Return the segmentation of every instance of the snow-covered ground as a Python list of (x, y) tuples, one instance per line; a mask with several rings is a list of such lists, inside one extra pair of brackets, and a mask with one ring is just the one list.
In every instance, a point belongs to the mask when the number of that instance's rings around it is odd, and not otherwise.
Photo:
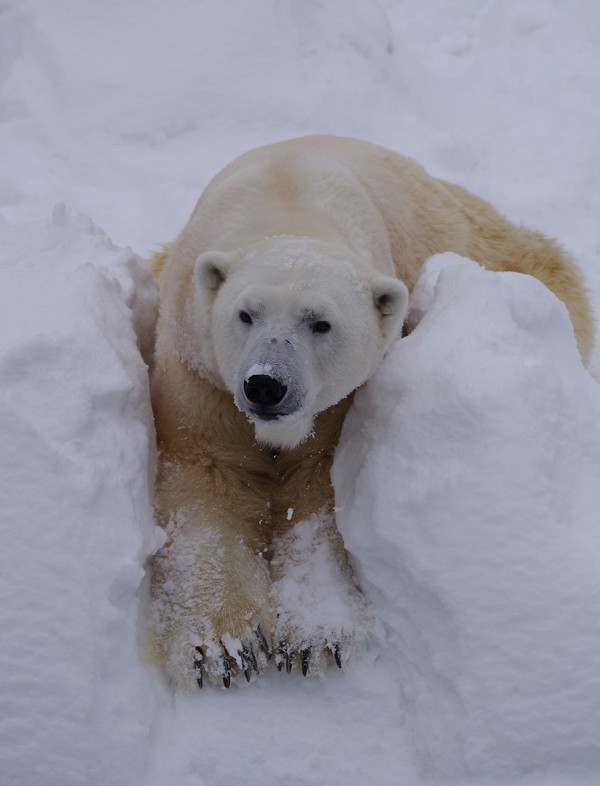
[[(427, 312), (413, 334), (397, 344), (350, 412), (333, 469), (340, 526), (377, 619), (372, 640), (348, 671), (313, 680), (269, 670), (250, 685), (174, 698), (140, 654), (137, 639), (147, 597), (146, 560), (162, 541), (150, 511), (153, 441), (143, 341), (156, 307), (154, 286), (140, 257), (177, 234), (210, 177), (236, 155), (257, 144), (314, 132), (363, 137), (417, 158), (432, 174), (461, 183), (498, 206), (508, 217), (556, 236), (577, 257), (600, 313), (600, 8), (596, 0), (301, 0), (172, 0), (118, 0), (5, 0), (0, 3), (0, 555), (0, 783), (4, 786), (173, 786), (244, 784), (389, 785), (593, 786), (600, 778), (600, 387), (580, 363), (565, 310), (539, 283), (516, 275), (492, 274), (449, 254), (433, 259), (421, 278), (419, 303)], [(596, 350), (590, 369), (600, 379), (600, 354)]]

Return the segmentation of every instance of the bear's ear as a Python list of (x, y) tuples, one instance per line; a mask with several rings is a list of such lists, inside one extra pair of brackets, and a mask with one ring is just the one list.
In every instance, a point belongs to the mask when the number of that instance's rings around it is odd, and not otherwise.
[(198, 257), (195, 263), (195, 281), (197, 286), (202, 290), (206, 290), (217, 291), (225, 280), (233, 260), (231, 254), (223, 252), (211, 250), (203, 253)]
[(383, 334), (387, 344), (394, 340), (398, 335), (408, 311), (409, 294), (407, 288), (403, 282), (395, 278), (381, 275), (374, 278), (371, 283), (373, 302), (378, 313)]

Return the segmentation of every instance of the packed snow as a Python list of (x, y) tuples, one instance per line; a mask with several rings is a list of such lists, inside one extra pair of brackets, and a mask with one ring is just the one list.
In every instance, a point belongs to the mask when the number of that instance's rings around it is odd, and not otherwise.
[(339, 524), (348, 549), (355, 556), (365, 590), (382, 599), (382, 617), (389, 634), (386, 657), (396, 665), (400, 694), (417, 750), (427, 765), (440, 772), (507, 773), (567, 764), (599, 767), (600, 683), (597, 612), (600, 589), (597, 479), (600, 475), (600, 390), (581, 364), (566, 309), (538, 280), (516, 274), (492, 274), (469, 260), (456, 264), (456, 255), (443, 255), (451, 260), (440, 272), (432, 259), (418, 285), (434, 290), (433, 302), (412, 335), (396, 345), (369, 384), (358, 394), (346, 424), (333, 472)]
[[(258, 0), (93, 3), (89, 0), (5, 0), (0, 6), (0, 415), (2, 434), (0, 453), (0, 784), (10, 786), (165, 786), (245, 784), (385, 785), (590, 786), (600, 780), (600, 487), (600, 355), (594, 352), (589, 372), (581, 365), (566, 310), (538, 281), (513, 274), (494, 274), (449, 253), (428, 262), (412, 299), (415, 330), (396, 344), (350, 410), (333, 467), (338, 521), (368, 605), (369, 641), (343, 672), (332, 667), (321, 680), (268, 668), (251, 683), (174, 697), (144, 651), (149, 558), (163, 541), (150, 506), (155, 448), (147, 383), (157, 291), (143, 257), (180, 231), (209, 178), (236, 155), (258, 144), (312, 132), (363, 137), (418, 159), (432, 174), (461, 184), (496, 204), (510, 218), (557, 237), (578, 261), (600, 312), (600, 5), (594, 0), (530, 0), (526, 3), (464, 0)], [(326, 549), (309, 520), (294, 525), (294, 548), (314, 550), (313, 575), (291, 575), (286, 589), (307, 614), (337, 614)]]

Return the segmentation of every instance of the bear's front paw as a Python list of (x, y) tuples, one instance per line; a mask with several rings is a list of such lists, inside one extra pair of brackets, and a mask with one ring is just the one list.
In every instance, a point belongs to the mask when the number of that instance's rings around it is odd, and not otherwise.
[(271, 565), (273, 579), (271, 591), (276, 617), (273, 633), (275, 649), (275, 662), (280, 672), (284, 667), (289, 674), (295, 667), (304, 675), (320, 675), (330, 663), (344, 669), (356, 651), (370, 635), (372, 620), (365, 598), (357, 588), (346, 560), (346, 555), (338, 546), (338, 533), (332, 529), (332, 519), (320, 513), (298, 523), (278, 541)]
[(152, 571), (152, 595), (151, 614), (159, 657), (163, 660), (169, 681), (177, 690), (188, 690), (207, 681), (228, 688), (233, 680), (242, 675), (248, 680), (266, 664), (271, 652), (270, 634), (272, 627), (269, 571), (266, 562), (238, 539), (226, 539), (216, 530), (196, 528), (190, 532), (182, 529), (173, 531), (171, 539), (155, 556)]
[[(302, 674), (306, 677), (310, 670), (311, 674), (321, 674), (326, 663), (332, 660), (340, 670), (345, 666), (342, 657), (342, 646), (338, 640), (328, 641), (324, 630), (314, 631), (307, 635), (300, 631), (284, 630), (282, 625), (279, 633), (287, 638), (280, 639), (275, 657), (275, 661), (278, 671), (282, 671), (284, 666), (289, 675), (296, 663)], [(348, 651), (344, 649), (344, 655)]]
[(178, 613), (175, 617), (168, 615), (165, 622), (164, 612), (157, 614), (157, 607), (155, 603), (154, 613), (155, 621), (154, 628), (158, 644), (163, 654), (164, 666), (170, 683), (178, 690), (188, 691), (196, 685), (201, 688), (208, 681), (214, 685), (229, 688), (233, 680), (242, 676), (248, 682), (265, 667), (272, 654), (272, 648), (263, 631), (263, 626), (270, 624), (256, 613), (247, 613), (234, 622), (233, 617), (238, 615), (230, 613), (226, 624), (223, 619), (211, 619), (198, 607), (196, 614)]
[(259, 624), (248, 626), (242, 636), (235, 637), (229, 633), (225, 633), (218, 637), (214, 634), (208, 641), (206, 636), (197, 638), (202, 642), (193, 646), (192, 658), (193, 672), (197, 685), (202, 688), (205, 676), (214, 684), (221, 684), (226, 688), (230, 687), (232, 678), (243, 674), (247, 682), (251, 682), (251, 673), (258, 674), (271, 656), (271, 649)]
[(355, 653), (369, 636), (372, 626), (372, 620), (363, 596), (351, 585), (347, 587), (349, 593), (342, 599), (339, 595), (331, 605), (332, 598), (313, 595), (314, 587), (303, 587), (301, 592), (310, 603), (298, 606), (296, 602), (299, 598), (295, 587), (291, 593), (278, 582), (273, 591), (279, 592), (278, 615), (273, 635), (276, 646), (274, 661), (280, 672), (284, 667), (288, 674), (296, 667), (303, 675), (322, 675), (327, 666), (334, 664), (340, 669), (345, 668)]

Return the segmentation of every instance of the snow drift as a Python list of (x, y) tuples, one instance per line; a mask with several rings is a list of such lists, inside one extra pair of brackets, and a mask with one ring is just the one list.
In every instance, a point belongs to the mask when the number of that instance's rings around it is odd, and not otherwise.
[(0, 704), (1, 771), (5, 783), (121, 783), (121, 772), (143, 767), (150, 697), (147, 675), (140, 666), (137, 637), (139, 595), (146, 556), (162, 542), (153, 524), (150, 494), (153, 466), (153, 431), (146, 369), (138, 348), (134, 325), (151, 332), (156, 304), (156, 289), (145, 264), (130, 251), (117, 249), (87, 218), (70, 218), (63, 207), (58, 207), (52, 220), (2, 234), (0, 305), (4, 326), (0, 339), (0, 449), (3, 570), (0, 575), (0, 637), (1, 641)]
[(387, 628), (401, 694), (410, 714), (409, 724), (424, 766), (442, 772), (515, 775), (533, 767), (577, 765), (600, 766), (600, 653), (596, 616), (600, 595), (598, 481), (600, 474), (600, 389), (581, 364), (567, 310), (537, 279), (511, 273), (491, 273), (450, 253), (427, 263), (414, 294), (421, 310), (431, 303), (414, 332), (396, 346), (356, 399), (346, 422), (333, 471), (340, 530)]

